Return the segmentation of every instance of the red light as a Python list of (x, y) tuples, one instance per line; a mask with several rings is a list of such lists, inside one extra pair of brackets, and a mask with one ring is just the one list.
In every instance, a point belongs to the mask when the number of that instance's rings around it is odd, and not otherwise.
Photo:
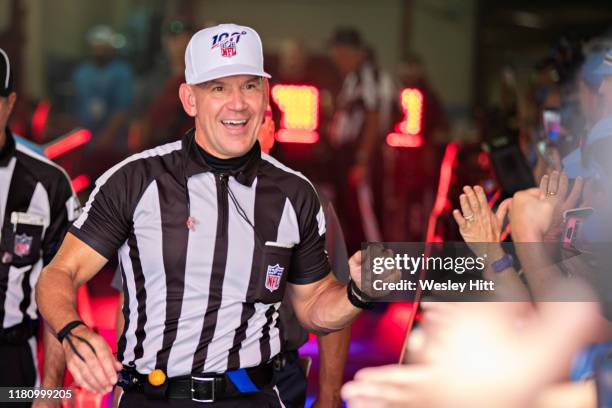
[(421, 91), (415, 88), (404, 88), (400, 94), (400, 102), (404, 115), (404, 120), (395, 125), (396, 132), (388, 134), (386, 140), (387, 144), (393, 147), (414, 148), (423, 146), (423, 138), (421, 134), (422, 130), (423, 106), (423, 95)]
[(458, 148), (456, 144), (451, 143), (447, 145), (440, 169), (440, 175), (438, 188), (434, 205), (429, 218), (426, 238), (426, 242), (436, 242), (436, 228), (437, 220), (444, 210), (447, 200), (448, 193), (452, 176), (452, 169), (455, 161)]
[(79, 192), (88, 186), (90, 182), (90, 177), (84, 174), (81, 174), (72, 180), (71, 183), (73, 188), (77, 193)]
[(45, 154), (49, 159), (53, 159), (66, 153), (88, 142), (91, 138), (91, 132), (86, 129), (80, 129), (46, 146), (44, 149)]
[(42, 100), (37, 106), (33, 114), (31, 127), (32, 129), (32, 138), (35, 142), (40, 143), (43, 139), (49, 113), (51, 106), (49, 100)]
[(271, 93), (273, 101), (278, 107), (282, 114), (280, 128), (276, 135), (276, 141), (288, 143), (316, 143), (319, 137), (316, 131), (319, 125), (319, 92), (317, 88), (312, 86), (298, 85), (284, 85), (280, 84), (274, 86)]

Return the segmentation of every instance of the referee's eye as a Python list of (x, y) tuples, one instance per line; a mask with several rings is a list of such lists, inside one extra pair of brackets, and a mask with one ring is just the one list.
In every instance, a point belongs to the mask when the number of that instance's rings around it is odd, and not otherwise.
[(212, 91), (213, 92), (222, 92), (224, 90), (223, 86), (215, 86), (211, 89)]

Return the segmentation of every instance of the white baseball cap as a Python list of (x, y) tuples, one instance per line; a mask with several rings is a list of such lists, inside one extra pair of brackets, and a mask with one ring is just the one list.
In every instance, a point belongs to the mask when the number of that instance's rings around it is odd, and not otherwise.
[(223, 24), (208, 28), (199, 31), (193, 35), (188, 44), (185, 54), (185, 78), (187, 84), (197, 84), (219, 78), (236, 75), (253, 75), (268, 78), (272, 77), (263, 70), (263, 53), (261, 40), (256, 31), (249, 27), (232, 24)]

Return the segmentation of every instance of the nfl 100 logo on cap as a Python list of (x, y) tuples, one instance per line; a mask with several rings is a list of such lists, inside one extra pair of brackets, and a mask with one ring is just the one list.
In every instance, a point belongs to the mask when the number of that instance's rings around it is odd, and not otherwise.
[(213, 39), (211, 49), (218, 47), (220, 48), (222, 57), (231, 57), (237, 54), (237, 44), (239, 43), (241, 35), (247, 35), (246, 31), (241, 32), (237, 32), (230, 34), (226, 32), (219, 34), (213, 36)]
[(217, 26), (204, 29), (197, 32), (190, 40), (185, 53), (185, 79), (188, 84), (198, 84), (220, 78), (237, 75), (250, 75), (271, 78), (264, 70), (263, 63), (263, 52), (261, 40), (256, 31), (248, 27), (231, 24), (223, 24)]

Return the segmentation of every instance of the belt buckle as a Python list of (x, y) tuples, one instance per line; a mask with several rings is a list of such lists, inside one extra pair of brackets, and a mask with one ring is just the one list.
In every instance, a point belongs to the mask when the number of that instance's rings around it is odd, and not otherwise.
[[(215, 402), (215, 377), (201, 377), (191, 376), (191, 400), (197, 402)], [(210, 398), (207, 399), (202, 397), (200, 394), (200, 389), (196, 390), (196, 386), (200, 385), (204, 386), (202, 385), (208, 384), (206, 383), (210, 384)]]

